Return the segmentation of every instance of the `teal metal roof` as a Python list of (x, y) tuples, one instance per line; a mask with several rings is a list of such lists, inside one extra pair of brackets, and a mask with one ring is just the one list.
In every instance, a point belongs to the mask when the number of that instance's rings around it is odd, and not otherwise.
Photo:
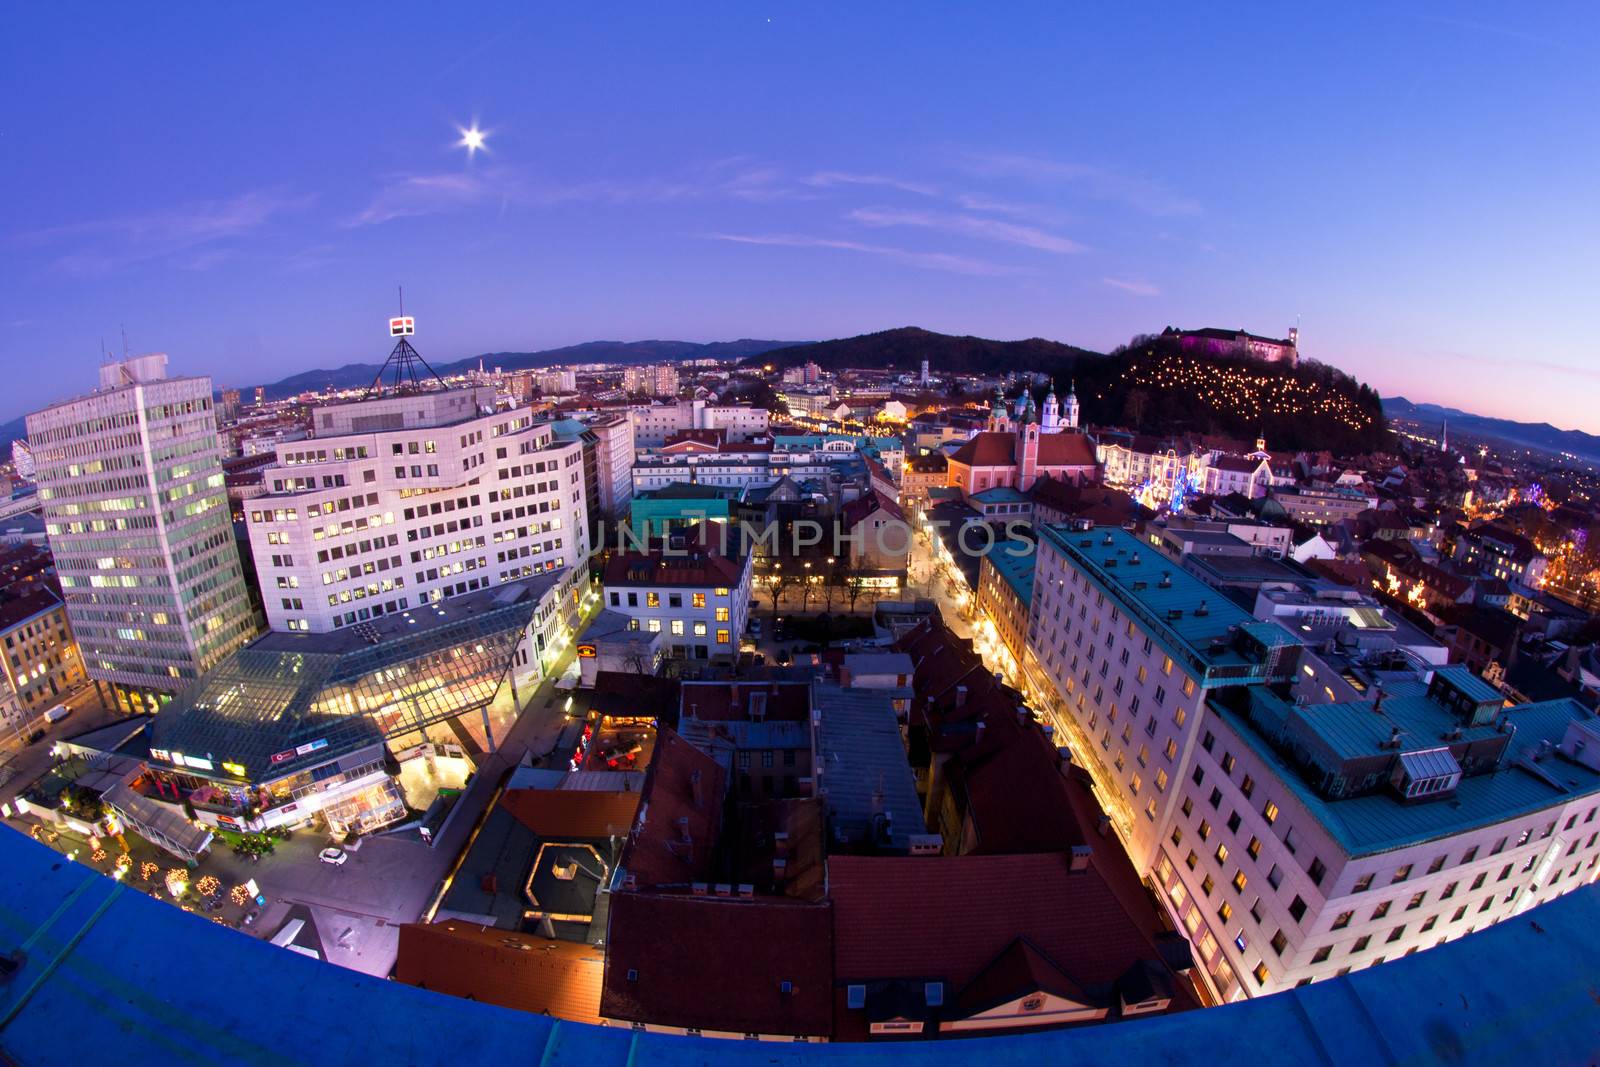
[[(1002, 579), (1008, 583), (1024, 608), (1030, 604), (1038, 556), (1033, 543), (1024, 541), (1008, 540), (996, 543), (986, 558)], [(1024, 554), (1014, 554), (1011, 550), (1023, 545), (1029, 550)]]
[[(1212, 701), (1207, 707), (1228, 724), (1351, 856), (1380, 853), (1530, 815), (1581, 796), (1600, 795), (1600, 775), (1568, 760), (1544, 764), (1563, 789), (1513, 764), (1538, 748), (1541, 739), (1559, 743), (1571, 721), (1593, 718), (1576, 700), (1564, 699), (1506, 709), (1505, 715), (1518, 727), (1498, 771), (1463, 777), (1451, 797), (1429, 802), (1404, 804), (1387, 792), (1335, 800), (1326, 799), (1306, 782), (1301, 774), (1245, 716)], [(1250, 696), (1272, 716), (1287, 716), (1293, 708), (1265, 687), (1255, 687)], [(1365, 714), (1380, 721), (1367, 702)], [(1396, 696), (1385, 698), (1386, 712)], [(1407, 689), (1400, 699), (1413, 697)]]
[(1186, 663), (1201, 685), (1218, 686), (1267, 680), (1267, 664), (1241, 654), (1234, 636), (1241, 630), (1268, 649), (1300, 644), (1295, 636), (1276, 623), (1259, 621), (1220, 592), (1184, 570), (1150, 544), (1119, 527), (1100, 526), (1081, 532), (1061, 523), (1038, 526), (1040, 535), (1139, 622), (1173, 657)]
[(1407, 749), (1417, 747), (1417, 741), (1424, 738), (1435, 738), (1458, 727), (1462, 729), (1462, 742), (1490, 738), (1498, 732), (1492, 725), (1474, 727), (1463, 725), (1449, 709), (1426, 694), (1426, 685), (1418, 680), (1387, 684), (1381, 710), (1375, 712), (1372, 700), (1337, 703), (1299, 705), (1294, 710), (1294, 718), (1311, 727), (1317, 737), (1340, 759), (1367, 757), (1383, 752), (1380, 743), (1388, 741), (1394, 728), (1400, 729)]
[(1434, 674), (1447, 680), (1471, 700), (1478, 703), (1490, 702), (1495, 703), (1503, 702), (1504, 694), (1475, 673), (1467, 666), (1460, 664), (1453, 664), (1437, 668)]
[(1031, 499), (1025, 494), (1014, 488), (1006, 486), (998, 486), (972, 495), (971, 499), (983, 503), (1025, 503)]

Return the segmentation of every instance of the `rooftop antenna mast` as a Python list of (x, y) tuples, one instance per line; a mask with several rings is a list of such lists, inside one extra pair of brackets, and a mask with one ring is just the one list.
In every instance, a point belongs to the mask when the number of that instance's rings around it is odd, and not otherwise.
[[(389, 320), (390, 336), (399, 339), (365, 395), (370, 396), (382, 395), (385, 374), (393, 372), (393, 388), (396, 393), (417, 392), (429, 387), (425, 377), (430, 376), (443, 388), (445, 382), (408, 341), (415, 332), (414, 318), (403, 314), (403, 287), (398, 287), (401, 314)], [(419, 366), (427, 375), (419, 374)]]

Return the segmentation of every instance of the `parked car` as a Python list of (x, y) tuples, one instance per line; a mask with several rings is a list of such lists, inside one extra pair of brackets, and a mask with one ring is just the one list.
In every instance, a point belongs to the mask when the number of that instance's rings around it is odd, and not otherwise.
[(348, 853), (336, 847), (329, 847), (319, 852), (319, 858), (321, 862), (332, 865), (342, 865), (348, 861)]
[(66, 704), (62, 703), (54, 706), (47, 711), (44, 716), (46, 722), (51, 723), (59, 722), (70, 714), (71, 710)]
[(763, 629), (761, 620), (754, 618), (750, 620), (748, 627), (748, 632), (752, 635), (759, 638), (762, 635)]

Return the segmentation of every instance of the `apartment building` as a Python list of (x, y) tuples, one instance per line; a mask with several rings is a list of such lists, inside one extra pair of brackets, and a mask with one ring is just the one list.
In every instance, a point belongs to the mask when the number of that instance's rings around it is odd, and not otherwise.
[(90, 678), (110, 685), (112, 700), (126, 711), (153, 710), (247, 640), (257, 631), (232, 530), (221, 462), (224, 453), (212, 404), (212, 383), (208, 377), (167, 378), (167, 356), (154, 353), (101, 366), (99, 390), (27, 416), (29, 447), (35, 459), (41, 509), (68, 613)]
[(478, 387), (383, 397), (317, 409), (312, 417), (317, 437), (278, 448), (276, 463), (263, 473), (267, 493), (250, 501), (247, 523), (269, 624), (273, 630), (324, 632), (561, 567), (581, 569), (589, 555), (583, 442), (560, 439), (550, 423), (537, 422), (527, 408), (496, 413), (494, 388)]
[(749, 616), (752, 587), (752, 557), (737, 559), (686, 541), (680, 534), (658, 542), (647, 551), (613, 552), (603, 574), (603, 605), (632, 619), (637, 629), (661, 634), (669, 657), (696, 660), (727, 659), (737, 654), (740, 638)]
[(1280, 505), (1293, 521), (1314, 526), (1331, 526), (1353, 517), (1373, 505), (1362, 491), (1338, 486), (1313, 487), (1275, 486), (1270, 491), (1271, 498)]
[(1463, 668), (1422, 666), (1409, 675), (1374, 679), (1366, 699), (1317, 703), (1311, 686), (1286, 699), (1291, 679), (1319, 674), (1319, 661), (1278, 623), (1258, 621), (1121, 530), (1080, 533), (1045, 527), (1031, 613), (1029, 658), (1053, 693), (1052, 710), (1072, 740), (1073, 757), (1088, 768), (1137, 869), (1159, 888), (1175, 922), (1187, 932), (1211, 992), (1225, 1001), (1263, 994), (1407, 954), (1469, 932), (1593, 878), (1600, 832), (1600, 727), (1583, 707), (1565, 700), (1506, 709), (1499, 693)]
[(742, 404), (717, 404), (698, 399), (661, 404), (637, 405), (630, 410), (630, 417), (633, 424), (635, 446), (641, 448), (660, 448), (674, 435), (690, 430), (725, 430), (728, 441), (743, 441), (769, 432), (769, 414), (768, 409)]

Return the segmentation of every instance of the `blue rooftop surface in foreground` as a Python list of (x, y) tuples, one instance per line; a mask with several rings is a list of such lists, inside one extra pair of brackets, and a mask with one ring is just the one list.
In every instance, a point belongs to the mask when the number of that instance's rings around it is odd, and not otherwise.
[(1600, 1003), (1593, 994), (1593, 962), (1600, 954), (1600, 887), (1586, 887), (1490, 929), (1410, 957), (1256, 1001), (1111, 1025), (1010, 1037), (871, 1045), (763, 1043), (655, 1035), (560, 1022), (385, 981), (314, 961), (182, 911), (82, 867), (6, 827), (0, 833), (0, 948), (23, 953), (20, 968), (0, 984), (0, 1051), (12, 1061), (41, 1067), (111, 1061), (123, 1067), (194, 1062), (242, 1064), (480, 1064), (611, 1065), (969, 1063), (980, 1057), (991, 1067), (1057, 1062), (1093, 1067), (1155, 1062), (1175, 1067), (1273, 1063), (1399, 1065), (1514, 1063), (1535, 1055), (1540, 1065), (1588, 1064), (1600, 1042)]

